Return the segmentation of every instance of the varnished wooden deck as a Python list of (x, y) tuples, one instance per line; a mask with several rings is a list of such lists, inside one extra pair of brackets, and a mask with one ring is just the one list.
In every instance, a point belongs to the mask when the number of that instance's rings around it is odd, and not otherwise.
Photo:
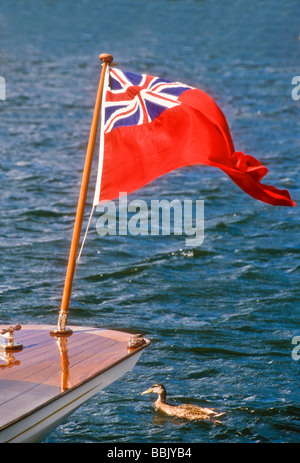
[[(50, 330), (54, 327), (46, 326), (29, 326), (23, 326), (20, 331), (15, 332), (15, 342), (23, 344), (23, 351), (8, 354), (0, 351), (0, 431), (12, 422), (65, 392), (79, 385), (132, 355), (132, 351), (128, 351), (128, 342), (130, 334), (117, 331), (105, 330), (92, 328), (72, 327), (74, 333), (68, 338), (55, 338), (50, 336)], [(0, 330), (5, 327), (0, 325)]]

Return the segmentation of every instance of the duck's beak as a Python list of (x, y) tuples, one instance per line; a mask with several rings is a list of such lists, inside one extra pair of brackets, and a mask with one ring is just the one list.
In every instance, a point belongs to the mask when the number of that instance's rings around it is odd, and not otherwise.
[(149, 389), (143, 392), (142, 393), (141, 395), (147, 394), (152, 392), (151, 388), (149, 388)]

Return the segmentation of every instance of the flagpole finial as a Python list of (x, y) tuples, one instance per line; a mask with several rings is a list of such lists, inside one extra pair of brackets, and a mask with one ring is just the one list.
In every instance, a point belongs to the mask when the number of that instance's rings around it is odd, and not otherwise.
[(105, 53), (103, 53), (99, 55), (99, 58), (100, 60), (109, 64), (112, 63), (113, 59), (113, 56), (109, 54)]

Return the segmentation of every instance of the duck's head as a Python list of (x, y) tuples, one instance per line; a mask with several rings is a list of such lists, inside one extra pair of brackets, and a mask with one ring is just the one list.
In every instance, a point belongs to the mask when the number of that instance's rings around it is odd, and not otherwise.
[(161, 384), (155, 384), (150, 387), (150, 388), (143, 392), (142, 391), (142, 395), (151, 393), (155, 393), (164, 398), (166, 397), (166, 391), (165, 387)]

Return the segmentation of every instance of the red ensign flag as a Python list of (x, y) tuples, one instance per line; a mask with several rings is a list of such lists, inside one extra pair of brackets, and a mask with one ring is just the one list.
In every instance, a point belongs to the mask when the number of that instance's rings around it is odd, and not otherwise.
[(262, 184), (261, 179), (267, 174), (267, 168), (253, 157), (235, 150), (226, 119), (212, 98), (202, 91), (177, 82), (171, 82), (161, 78), (121, 71), (115, 68), (110, 68), (107, 72), (102, 109), (99, 168), (95, 196), (94, 205), (119, 197), (120, 192), (131, 193), (158, 177), (180, 167), (197, 164), (204, 164), (220, 168), (245, 192), (257, 199), (272, 205), (295, 206), (287, 190), (280, 190), (272, 186)]

